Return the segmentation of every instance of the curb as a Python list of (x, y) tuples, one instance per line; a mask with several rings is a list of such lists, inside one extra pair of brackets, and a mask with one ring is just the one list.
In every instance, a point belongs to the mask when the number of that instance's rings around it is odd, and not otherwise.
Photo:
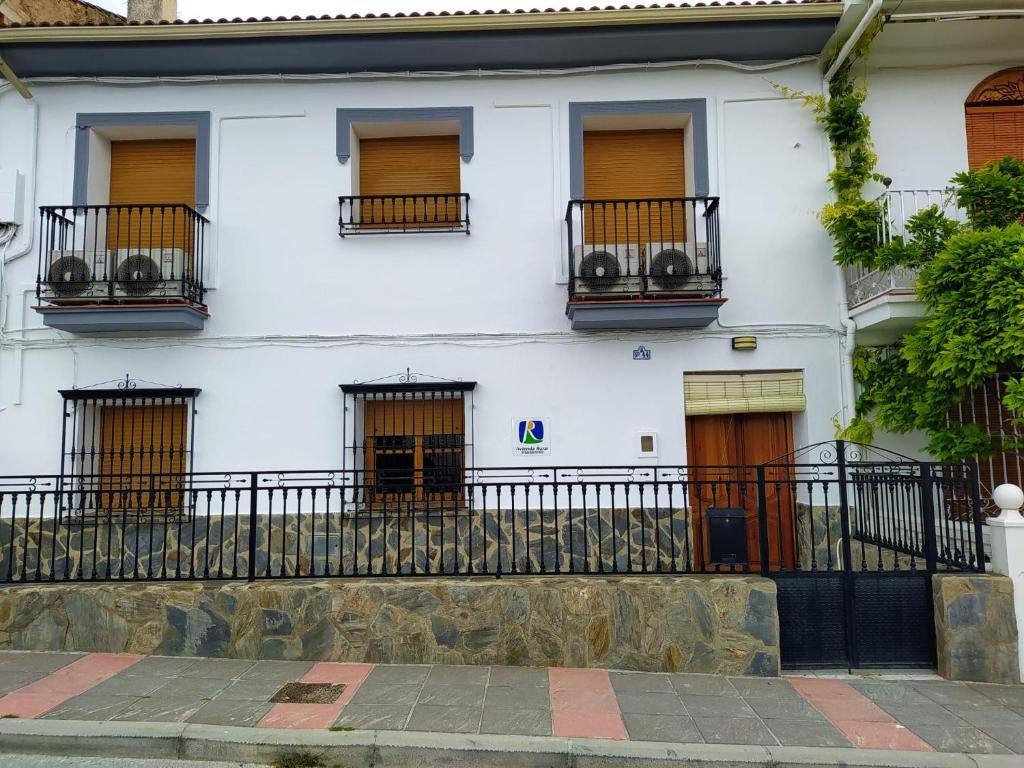
[(540, 737), (366, 731), (336, 732), (317, 730), (265, 729), (172, 723), (96, 722), (46, 720), (0, 721), (0, 752), (132, 758), (210, 760), (269, 763), (286, 754), (306, 751), (320, 757), (327, 765), (384, 768), (455, 768), (459, 766), (478, 768), (682, 768), (927, 768), (1019, 768), (1021, 756), (951, 754), (833, 748), (782, 747), (700, 744), (677, 744)]

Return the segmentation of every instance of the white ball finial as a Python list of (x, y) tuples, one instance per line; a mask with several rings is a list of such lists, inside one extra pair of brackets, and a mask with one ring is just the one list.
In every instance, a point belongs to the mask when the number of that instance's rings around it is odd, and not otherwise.
[(1023, 521), (1019, 511), (1024, 505), (1024, 491), (1017, 485), (1008, 483), (999, 485), (992, 492), (992, 500), (1001, 511), (997, 519), (1005, 521)]

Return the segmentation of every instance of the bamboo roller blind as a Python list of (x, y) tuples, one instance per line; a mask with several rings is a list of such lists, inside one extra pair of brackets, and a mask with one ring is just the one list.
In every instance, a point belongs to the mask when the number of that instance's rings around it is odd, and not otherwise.
[(806, 407), (803, 373), (798, 371), (730, 374), (687, 374), (684, 378), (684, 396), (686, 416), (739, 413), (784, 412), (804, 411)]
[[(589, 131), (584, 133), (584, 199), (591, 200), (681, 197), (685, 195), (684, 154), (684, 132), (680, 129), (663, 130)], [(681, 203), (665, 204), (648, 207), (627, 205), (596, 207), (584, 223), (586, 243), (611, 243), (684, 242), (685, 212)]]
[(991, 106), (967, 106), (966, 111), (966, 119), (969, 165), (972, 170), (990, 162), (1011, 156), (1024, 161), (1024, 104)]

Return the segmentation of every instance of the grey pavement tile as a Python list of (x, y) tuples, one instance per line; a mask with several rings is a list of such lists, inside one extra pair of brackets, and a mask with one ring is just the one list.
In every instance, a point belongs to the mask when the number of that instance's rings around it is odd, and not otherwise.
[(1012, 751), (1017, 754), (1024, 755), (1024, 730), (1014, 726), (986, 726), (978, 728)]
[(89, 693), (74, 697), (44, 715), (44, 719), (78, 720), (89, 721), (103, 721), (111, 719), (125, 710), (138, 700), (135, 696), (97, 695)]
[(286, 683), (274, 680), (265, 681), (261, 680), (239, 679), (230, 682), (227, 687), (215, 694), (212, 698), (216, 700), (232, 700), (269, 701), (273, 695), (279, 691)]
[(909, 683), (853, 680), (848, 683), (868, 699), (882, 706), (889, 704), (901, 707), (935, 703), (931, 699), (912, 687)]
[(423, 686), (417, 699), (418, 703), (445, 706), (472, 706), (479, 707), (483, 705), (485, 693), (485, 688), (481, 686), (470, 685), (466, 686), (430, 684), (429, 677), (427, 683)]
[(215, 678), (205, 679), (181, 677), (182, 678), (164, 678), (164, 683), (149, 695), (170, 700), (177, 699), (193, 700), (200, 699), (211, 699), (231, 684), (232, 680)]
[(349, 702), (344, 708), (334, 726), (341, 728), (350, 728), (360, 730), (403, 730), (411, 712), (411, 705), (363, 705)]
[(416, 703), (422, 687), (420, 684), (374, 684), (369, 677), (359, 688), (352, 699), (352, 703), (365, 704), (395, 704), (412, 705)]
[(261, 703), (249, 701), (224, 701), (214, 700), (206, 703), (195, 712), (187, 718), (187, 722), (215, 725), (238, 726), (255, 726), (272, 707), (271, 703)]
[(958, 752), (988, 754), (1013, 754), (1008, 748), (980, 730), (972, 726), (966, 726), (921, 725), (913, 727), (912, 731), (939, 752)]
[(550, 695), (548, 689), (544, 687), (512, 686), (500, 686), (490, 685), (486, 690), (486, 694), (484, 702), (485, 707), (515, 709), (535, 708), (550, 709)]
[(658, 692), (628, 691), (630, 692), (616, 692), (616, 696), (621, 712), (635, 714), (651, 714), (685, 716), (687, 711), (679, 697), (675, 692), (664, 693)]
[(683, 694), (681, 698), (687, 712), (693, 717), (754, 717), (754, 712), (741, 697), (717, 696), (706, 696)]
[(624, 713), (623, 718), (630, 740), (661, 742), (690, 743), (702, 743), (703, 739), (694, 722), (691, 718), (685, 716)]
[(299, 681), (313, 666), (313, 662), (301, 661), (284, 661), (265, 660), (257, 662), (238, 678), (242, 680), (258, 680), (284, 683)]
[(668, 674), (648, 673), (611, 672), (609, 676), (613, 689), (617, 692), (633, 691), (654, 692), (664, 692), (669, 693), (674, 690)]
[(851, 747), (849, 740), (829, 722), (823, 721), (784, 719), (765, 719), (763, 722), (783, 746), (824, 747)]
[(749, 745), (777, 745), (778, 741), (761, 720), (755, 717), (694, 717), (694, 721), (703, 739), (709, 743)]
[(1000, 726), (1015, 727), (1024, 734), (1024, 717), (1008, 708), (999, 706), (973, 708), (967, 707), (959, 709), (956, 713), (968, 723), (980, 728), (987, 726)]
[(496, 707), (484, 707), (480, 728), (480, 732), (490, 734), (545, 736), (550, 736), (552, 732), (551, 715), (548, 710), (534, 709), (520, 709)]
[(417, 704), (413, 710), (405, 730), (414, 731), (443, 732), (448, 733), (477, 733), (482, 717), (482, 709), (477, 707), (441, 706)]
[(52, 673), (83, 657), (86, 654), (74, 652), (6, 652), (0, 658), (0, 669), (42, 676)]
[(158, 697), (140, 698), (112, 719), (118, 721), (153, 722), (183, 722), (207, 702), (207, 700), (198, 698), (179, 699)]
[(536, 668), (496, 666), (490, 668), (489, 685), (494, 686), (535, 687), (548, 688), (548, 672), (546, 668)]
[(389, 665), (385, 666), (375, 666), (364, 683), (387, 683), (393, 685), (412, 684), (421, 685), (430, 672), (431, 667), (426, 665)]
[(992, 701), (989, 697), (977, 690), (963, 683), (947, 682), (933, 682), (929, 681), (912, 683), (915, 689), (934, 701), (943, 705), (952, 707), (977, 706), (988, 707), (992, 706)]
[(426, 686), (445, 685), (482, 686), (487, 684), (489, 673), (489, 667), (458, 665), (436, 666), (431, 667), (425, 683)]
[(691, 674), (672, 674), (669, 681), (679, 694), (688, 694), (718, 696), (738, 696), (738, 693), (727, 678), (713, 675)]
[(209, 659), (205, 658), (198, 660), (180, 673), (181, 677), (188, 678), (223, 679), (223, 680), (239, 678), (253, 667), (255, 662), (251, 661), (234, 659)]
[(92, 687), (89, 692), (90, 694), (105, 695), (132, 696), (138, 697), (147, 696), (168, 683), (169, 678), (156, 676), (130, 676), (122, 674), (118, 674)]
[(1024, 685), (1002, 685), (973, 683), (970, 687), (975, 690), (980, 692), (997, 703), (1009, 707), (1024, 708)]
[(883, 703), (878, 704), (881, 708), (900, 723), (914, 728), (919, 725), (941, 725), (960, 726), (968, 724), (955, 713), (931, 701), (922, 704), (916, 703), (905, 706), (899, 706)]
[(18, 674), (5, 671), (0, 671), (0, 695), (11, 692), (35, 682), (46, 675), (37, 674)]
[(130, 667), (120, 675), (139, 676), (149, 676), (168, 677), (180, 675), (200, 660), (195, 658), (183, 657), (166, 657), (152, 656), (146, 658)]
[(793, 699), (785, 697), (775, 698), (757, 698), (749, 697), (744, 699), (758, 716), (764, 719), (800, 720), (809, 721), (821, 721), (826, 719), (822, 713), (807, 701), (803, 699)]
[(729, 681), (741, 697), (763, 698), (776, 697), (794, 699), (802, 699), (801, 695), (795, 690), (789, 682), (783, 679), (772, 678), (729, 677)]

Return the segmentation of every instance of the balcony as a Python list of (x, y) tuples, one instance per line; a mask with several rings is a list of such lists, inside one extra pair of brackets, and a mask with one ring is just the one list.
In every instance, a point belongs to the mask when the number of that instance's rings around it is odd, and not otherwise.
[(571, 200), (566, 213), (569, 253), (569, 277), (566, 313), (574, 330), (686, 328), (705, 327), (718, 318), (722, 288), (717, 197), (682, 197), (678, 198), (599, 200)]
[[(919, 268), (872, 269), (851, 265), (845, 271), (849, 310), (858, 327), (858, 332), (862, 342), (870, 345), (891, 344), (924, 317), (926, 306), (916, 298), (915, 287)], [(963, 220), (964, 214), (957, 206), (949, 190), (931, 189), (911, 189), (907, 190), (889, 190), (879, 198), (880, 212), (878, 227), (879, 243), (887, 244), (897, 240), (909, 241), (914, 238), (907, 228), (908, 221), (917, 214), (935, 205), (949, 218)]]
[(438, 193), (430, 194), (339, 196), (339, 236), (358, 235), (437, 233), (471, 233), (468, 208), (470, 196), (466, 193)]
[(185, 204), (144, 204), (138, 205), (55, 206), (41, 207), (40, 247), (37, 286), (38, 310), (47, 326), (70, 332), (202, 330), (208, 315), (204, 301), (203, 268), (207, 219)]

